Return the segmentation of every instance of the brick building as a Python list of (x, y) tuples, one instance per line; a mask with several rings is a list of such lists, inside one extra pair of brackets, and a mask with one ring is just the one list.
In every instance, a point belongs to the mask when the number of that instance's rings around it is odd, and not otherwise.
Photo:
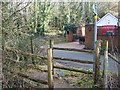
[[(109, 41), (109, 48), (119, 48), (120, 50), (120, 30), (119, 30), (117, 22), (118, 22), (118, 19), (111, 14), (109, 13), (107, 14), (97, 22), (97, 29), (98, 27), (97, 34), (98, 32), (97, 37), (98, 40), (104, 40), (102, 41), (107, 40)], [(94, 24), (88, 24), (90, 25), (85, 25), (85, 43), (86, 47), (93, 48), (94, 44)], [(102, 45), (103, 47), (103, 44)]]

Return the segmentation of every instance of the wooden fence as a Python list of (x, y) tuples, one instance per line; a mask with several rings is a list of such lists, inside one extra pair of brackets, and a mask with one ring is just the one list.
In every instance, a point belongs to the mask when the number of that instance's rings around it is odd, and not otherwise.
[[(100, 69), (100, 49), (99, 51), (100, 47), (99, 49), (100, 45), (100, 42), (97, 42), (97, 44), (96, 51), (88, 50), (81, 50), (75, 49), (65, 48), (61, 48), (53, 47), (53, 42), (54, 41), (50, 40), (50, 46), (48, 50), (49, 50), (48, 53), (49, 56), (52, 56), (48, 58), (48, 64), (53, 63), (50, 65), (49, 66), (48, 70), (50, 73), (47, 74), (55, 74), (51, 72), (55, 72), (54, 71), (54, 68), (66, 70), (77, 72), (80, 72), (86, 74), (93, 74), (94, 76), (94, 84), (96, 85), (98, 82), (99, 75)], [(53, 50), (56, 50), (54, 49), (59, 50), (64, 50), (71, 51), (82, 52), (86, 52), (90, 53), (95, 54), (96, 58), (95, 62), (92, 60), (84, 60), (74, 59), (68, 58), (54, 57), (53, 52)], [(93, 71), (81, 70), (65, 67), (59, 66), (55, 66), (54, 64), (54, 60), (60, 60), (69, 61), (81, 63), (86, 64), (94, 64), (96, 68), (95, 67), (95, 72)], [(53, 80), (53, 77), (50, 77), (53, 75), (48, 75), (50, 76), (48, 82), (50, 86), (50, 89), (52, 85), (52, 87), (55, 86), (50, 84), (53, 84), (53, 81), (49, 81), (49, 80)]]
[[(100, 71), (100, 45), (99, 41), (96, 45), (96, 51), (88, 50), (79, 50), (75, 49), (63, 48), (59, 48), (53, 47), (53, 42), (54, 41), (50, 40), (50, 44), (48, 49), (48, 53), (47, 57), (45, 57), (31, 53), (24, 52), (20, 50), (18, 50), (14, 48), (6, 47), (2, 46), (2, 48), (4, 48), (3, 50), (11, 52), (17, 52), (15, 53), (20, 54), (35, 58), (40, 59), (38, 60), (43, 60), (47, 59), (48, 65), (47, 63), (48, 68), (47, 69), (49, 70), (43, 70), (37, 67), (38, 66), (34, 67), (34, 68), (38, 70), (48, 72), (48, 81), (38, 80), (31, 78), (28, 76), (22, 73), (18, 72), (14, 72), (10, 71), (12, 73), (16, 74), (21, 77), (26, 78), (35, 82), (36, 82), (50, 86), (48, 87), (50, 88), (54, 88), (53, 81), (54, 68), (67, 70), (72, 71), (79, 72), (87, 74), (93, 74), (94, 76), (94, 84), (97, 85)], [(95, 54), (96, 59), (95, 62), (91, 60), (90, 61), (86, 60), (81, 60), (66, 58), (56, 57), (55, 58), (53, 54), (53, 50), (55, 50), (55, 49), (60, 50), (76, 51), (77, 52), (86, 52)], [(64, 67), (58, 66), (54, 66), (54, 60), (60, 60), (69, 61), (81, 63), (86, 64), (91, 64), (95, 65), (95, 71), (89, 72), (91, 71), (79, 70), (71, 68)], [(120, 63), (117, 58), (112, 55), (109, 53), (108, 52), (108, 43), (106, 40), (106, 47), (104, 55), (105, 56), (104, 59), (105, 57), (104, 64), (104, 69), (103, 73), (104, 81), (104, 87), (107, 87), (106, 83), (107, 81), (107, 76), (108, 60), (108, 56), (112, 58), (112, 60), (113, 60), (119, 64), (120, 64)], [(6, 58), (4, 59), (11, 60), (17, 63), (21, 63), (20, 61), (18, 62), (19, 61), (12, 59), (14, 58)]]
[[(53, 47), (53, 41), (50, 40), (50, 45), (49, 49), (52, 51), (48, 51), (48, 55), (52, 55), (50, 56), (52, 57), (48, 58), (48, 63), (52, 63), (53, 64), (49, 65), (49, 69), (48, 71), (52, 70), (51, 71), (51, 73), (48, 73), (51, 74), (55, 74), (53, 73), (52, 72), (54, 72), (54, 68), (66, 70), (72, 71), (79, 72), (87, 74), (93, 74), (94, 76), (94, 84), (95, 86), (99, 84), (98, 83), (100, 75), (100, 64), (101, 66), (100, 57), (100, 51), (101, 47), (99, 46), (101, 46), (101, 42), (97, 41), (99, 42), (96, 42), (96, 49), (95, 51), (89, 50), (81, 50), (75, 49), (65, 48), (61, 48)], [(54, 51), (55, 49), (58, 50), (63, 50), (72, 51), (81, 52), (85, 52), (95, 54), (95, 62), (91, 60), (87, 61), (89, 60), (84, 60), (72, 59), (68, 58), (54, 57), (53, 53), (53, 49)], [(58, 66), (54, 66), (54, 60), (60, 60), (69, 61), (81, 63), (86, 64), (91, 64), (95, 65), (95, 70), (91, 72), (89, 71), (75, 69), (66, 67)], [(103, 74), (103, 87), (106, 88), (107, 88), (108, 84), (107, 86), (107, 77), (108, 69), (107, 71), (108, 67), (108, 55), (113, 60), (119, 64), (120, 64), (119, 60), (114, 56), (109, 53), (108, 52), (108, 41), (105, 41), (105, 45), (104, 58)], [(53, 81), (48, 81), (48, 82), (50, 86), (51, 89), (51, 85), (53, 87), (55, 86), (50, 84), (53, 84)], [(49, 80), (53, 80), (53, 79), (52, 75), (48, 75), (52, 77), (48, 77), (52, 79)]]
[[(47, 61), (47, 57), (45, 57), (31, 53), (24, 52), (20, 50), (18, 50), (14, 48), (8, 47), (4, 47), (4, 53), (5, 51), (10, 52), (16, 52), (18, 54), (26, 55), (27, 56), (39, 59), (40, 60), (45, 60), (46, 59)], [(46, 85), (48, 85), (48, 81), (47, 80), (43, 80), (37, 79), (30, 77), (27, 75), (23, 73), (19, 72), (15, 71), (17, 72), (13, 71), (9, 70), (11, 69), (5, 69), (12, 74), (14, 74), (18, 76), (23, 78), (28, 79), (35, 82)], [(50, 69), (46, 70), (42, 69), (36, 66), (32, 67), (34, 66), (25, 66), (28, 68), (33, 68), (40, 71), (45, 72), (50, 72), (48, 70)], [(5, 57), (4, 60), (8, 60), (12, 61), (16, 63), (22, 63), (22, 61), (18, 61), (12, 58)]]

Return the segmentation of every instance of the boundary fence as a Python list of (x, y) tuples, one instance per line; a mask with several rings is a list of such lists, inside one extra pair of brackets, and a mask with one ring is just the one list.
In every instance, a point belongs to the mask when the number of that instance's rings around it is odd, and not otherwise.
[[(53, 82), (54, 82), (53, 80), (54, 68), (67, 70), (72, 71), (79, 72), (87, 74), (93, 74), (94, 76), (94, 85), (97, 85), (99, 76), (100, 74), (100, 63), (101, 65), (100, 58), (100, 42), (97, 42), (96, 45), (96, 51), (88, 50), (81, 50), (75, 49), (63, 48), (59, 48), (53, 47), (53, 42), (54, 41), (50, 40), (49, 48), (48, 49), (48, 53), (47, 57), (44, 57), (36, 54), (24, 52), (20, 50), (18, 50), (14, 48), (2, 46), (2, 50), (4, 54), (6, 52), (4, 51), (13, 52), (17, 52), (15, 53), (25, 55), (27, 56), (36, 58), (40, 60), (45, 60), (45, 59), (49, 60), (47, 62), (47, 69), (49, 70), (43, 70), (37, 67), (38, 66), (34, 67), (34, 68), (41, 71), (48, 72), (48, 82), (46, 79), (45, 81), (43, 80), (34, 79), (24, 74), (19, 72), (15, 72), (8, 70), (9, 71), (12, 73), (13, 73), (19, 76), (33, 81), (36, 82), (43, 84), (48, 85), (49, 88), (54, 88)], [(75, 51), (78, 52), (86, 52), (90, 53), (95, 54), (95, 61), (81, 60), (67, 58), (55, 57), (54, 58), (53, 51), (54, 49), (61, 50)], [(54, 60), (60, 60), (69, 61), (81, 63), (86, 64), (91, 64), (95, 65), (95, 70), (91, 71), (93, 72), (83, 70), (79, 70), (71, 68), (64, 67), (58, 66), (54, 66)], [(107, 87), (107, 75), (108, 61), (108, 57), (112, 58), (112, 60), (113, 60), (119, 64), (120, 64), (119, 60), (114, 56), (112, 54), (108, 53), (108, 41), (105, 41), (105, 48), (106, 46), (104, 53), (104, 60), (103, 75), (104, 87)], [(11, 60), (17, 63), (22, 63), (19, 61), (15, 60), (12, 58), (7, 58), (3, 56), (2, 60), (3, 59)], [(2, 55), (4, 55), (3, 53)]]
[[(49, 80), (50, 80), (52, 81), (48, 81), (49, 88), (53, 88), (54, 87), (53, 82), (53, 78), (52, 74), (54, 74), (54, 68), (66, 70), (77, 72), (79, 72), (87, 74), (93, 74), (94, 78), (94, 86), (98, 85), (98, 81), (100, 76), (100, 64), (101, 66), (100, 56), (101, 42), (97, 41), (96, 44), (96, 49), (95, 51), (89, 50), (82, 50), (67, 48), (61, 48), (53, 47), (53, 42), (54, 41), (50, 40), (50, 46), (48, 52), (48, 56), (49, 54), (50, 58), (48, 58), (48, 64), (52, 63), (53, 64), (49, 65), (48, 71), (50, 71), (49, 75), (50, 74), (51, 74), (49, 78)], [(54, 57), (53, 52), (53, 50), (56, 50), (54, 49), (59, 50), (65, 50), (69, 51), (84, 52), (91, 53), (95, 55), (94, 61), (84, 60), (72, 59), (68, 58)], [(59, 66), (54, 66), (54, 60), (60, 60), (69, 61), (81, 63), (86, 64), (93, 64), (95, 68), (94, 68), (92, 72), (83, 70), (79, 70), (71, 68)], [(108, 57), (112, 58), (112, 60), (113, 60), (119, 64), (120, 64), (119, 60), (114, 56), (112, 54), (108, 53), (108, 41), (105, 41), (105, 48), (104, 53), (103, 72), (102, 77), (103, 75), (103, 86), (104, 88), (108, 88), (107, 82), (108, 66)]]

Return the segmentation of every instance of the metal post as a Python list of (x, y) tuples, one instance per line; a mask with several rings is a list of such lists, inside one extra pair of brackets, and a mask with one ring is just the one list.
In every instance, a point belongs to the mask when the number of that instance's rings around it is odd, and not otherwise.
[[(96, 51), (96, 47), (97, 35), (97, 4), (94, 4), (93, 6), (94, 18), (94, 51)], [(96, 59), (96, 55), (94, 53), (94, 63)], [(95, 73), (95, 65), (93, 65), (93, 70)]]
[[(97, 37), (97, 14), (95, 14), (94, 19), (94, 51), (96, 51), (96, 47)], [(96, 55), (94, 53), (94, 63), (96, 60)], [(95, 73), (95, 65), (93, 65), (93, 70)]]
[(96, 46), (97, 36), (97, 14), (95, 14), (94, 17), (94, 52), (96, 50)]

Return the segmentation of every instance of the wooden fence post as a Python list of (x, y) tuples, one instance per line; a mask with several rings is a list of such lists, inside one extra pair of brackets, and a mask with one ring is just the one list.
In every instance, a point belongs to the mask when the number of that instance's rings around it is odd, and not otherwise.
[(105, 41), (105, 47), (104, 56), (104, 60), (103, 73), (103, 86), (104, 88), (108, 88), (107, 83), (107, 79), (108, 67), (108, 41)]
[[(52, 50), (52, 55), (53, 57), (53, 52), (54, 54), (53, 49), (54, 41), (52, 40), (50, 40), (50, 47)], [(54, 66), (54, 58), (52, 57), (52, 66)], [(54, 67), (53, 69), (52, 72), (53, 70), (52, 74), (54, 74)]]
[(53, 67), (53, 62), (52, 64), (53, 60), (52, 62), (53, 58), (53, 51), (51, 47), (52, 47), (51, 44), (52, 46), (51, 42), (52, 42), (50, 39), (50, 48), (48, 48), (48, 84), (49, 88), (53, 88), (54, 87), (53, 84), (53, 77), (52, 73)]
[(100, 49), (101, 43), (100, 42), (96, 42), (96, 46), (95, 57), (96, 57), (95, 60), (96, 58), (95, 62), (95, 66), (94, 79), (94, 85), (97, 85), (98, 83), (100, 72)]

